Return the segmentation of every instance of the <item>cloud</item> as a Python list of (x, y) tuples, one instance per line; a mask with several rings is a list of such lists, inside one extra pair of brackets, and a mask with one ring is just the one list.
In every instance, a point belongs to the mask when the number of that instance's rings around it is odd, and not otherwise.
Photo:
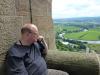
[(100, 0), (53, 0), (52, 7), (52, 12), (53, 16), (52, 14), (53, 18), (61, 18), (74, 17), (78, 17), (93, 16), (100, 16)]

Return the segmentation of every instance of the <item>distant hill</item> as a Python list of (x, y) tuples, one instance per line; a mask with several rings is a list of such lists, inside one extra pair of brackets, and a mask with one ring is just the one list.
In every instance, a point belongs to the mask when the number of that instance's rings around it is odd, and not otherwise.
[(55, 22), (53, 23), (57, 23), (70, 22), (93, 22), (100, 23), (100, 17), (82, 17), (78, 18), (66, 18), (60, 19), (56, 19), (52, 20)]

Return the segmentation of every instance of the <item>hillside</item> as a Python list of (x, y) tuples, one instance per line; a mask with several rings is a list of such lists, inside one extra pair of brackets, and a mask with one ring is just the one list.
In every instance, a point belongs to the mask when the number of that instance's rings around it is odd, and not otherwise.
[(66, 18), (60, 19), (56, 19), (52, 20), (55, 22), (53, 23), (58, 23), (71, 22), (93, 22), (100, 23), (100, 17), (81, 17), (77, 18)]

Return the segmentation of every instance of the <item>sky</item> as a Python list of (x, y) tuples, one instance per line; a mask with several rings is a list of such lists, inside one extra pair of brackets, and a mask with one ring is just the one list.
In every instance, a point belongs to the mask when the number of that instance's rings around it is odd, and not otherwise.
[(52, 15), (53, 19), (61, 18), (65, 18), (80, 17), (92, 17), (97, 16), (95, 17), (100, 16), (100, 0), (52, 0)]

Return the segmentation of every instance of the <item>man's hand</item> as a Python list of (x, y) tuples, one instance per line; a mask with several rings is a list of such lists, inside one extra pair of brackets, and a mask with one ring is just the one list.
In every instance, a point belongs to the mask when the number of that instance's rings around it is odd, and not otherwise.
[(44, 41), (44, 37), (43, 36), (39, 36), (38, 39), (38, 41)]
[(43, 36), (39, 36), (38, 38), (38, 42), (41, 42), (43, 44), (44, 48), (43, 52), (41, 53), (44, 55), (44, 59), (46, 57), (48, 49), (47, 43), (45, 41)]

